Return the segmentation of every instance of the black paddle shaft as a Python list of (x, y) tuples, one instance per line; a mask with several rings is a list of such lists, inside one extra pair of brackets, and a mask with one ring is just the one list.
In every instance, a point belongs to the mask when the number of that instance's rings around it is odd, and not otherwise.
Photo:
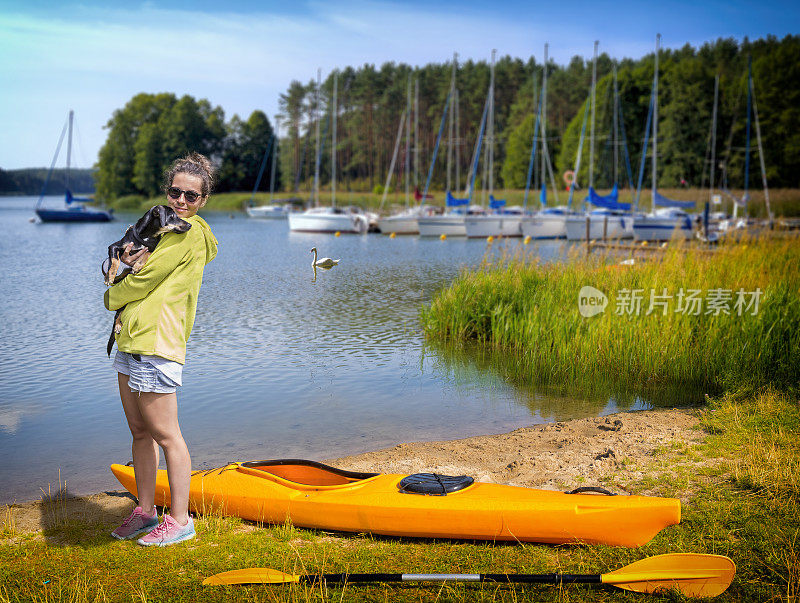
[(572, 584), (576, 583), (591, 584), (598, 584), (602, 582), (601, 575), (597, 574), (445, 574), (407, 574), (385, 573), (342, 573), (338, 574), (305, 575), (300, 577), (300, 581), (305, 583), (316, 584), (320, 582), (333, 583), (365, 583), (376, 582), (391, 583), (425, 581), (431, 581), (442, 582), (446, 581), (544, 584)]

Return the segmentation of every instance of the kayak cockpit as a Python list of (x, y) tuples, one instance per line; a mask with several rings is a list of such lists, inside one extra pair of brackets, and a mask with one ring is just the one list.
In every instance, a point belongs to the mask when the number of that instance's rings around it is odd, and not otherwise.
[(252, 470), (265, 472), (284, 480), (291, 482), (308, 486), (336, 486), (345, 485), (380, 475), (379, 473), (354, 472), (336, 468), (315, 461), (299, 459), (278, 459), (274, 460), (249, 461), (237, 464)]

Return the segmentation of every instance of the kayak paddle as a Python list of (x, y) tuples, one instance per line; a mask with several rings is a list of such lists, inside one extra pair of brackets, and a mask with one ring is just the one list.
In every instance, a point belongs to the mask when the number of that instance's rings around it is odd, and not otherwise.
[(720, 594), (728, 588), (735, 574), (735, 565), (729, 557), (707, 554), (678, 553), (660, 555), (640, 560), (615, 571), (604, 574), (401, 574), (379, 573), (341, 573), (314, 575), (295, 575), (268, 568), (250, 568), (219, 573), (204, 580), (203, 585), (262, 584), (302, 583), (313, 584), (321, 582), (338, 583), (402, 582), (431, 581), (491, 582), (541, 584), (608, 584), (626, 590), (645, 593), (674, 589), (689, 597), (712, 597)]

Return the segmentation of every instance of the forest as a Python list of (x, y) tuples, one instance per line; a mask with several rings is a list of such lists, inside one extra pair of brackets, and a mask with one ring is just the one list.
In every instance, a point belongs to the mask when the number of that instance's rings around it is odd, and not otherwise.
[[(293, 81), (279, 99), (280, 112), (274, 123), (260, 110), (243, 119), (236, 115), (226, 122), (223, 108), (186, 96), (179, 98), (169, 93), (136, 95), (108, 121), (108, 137), (100, 152), (96, 173), (97, 197), (111, 199), (130, 194), (157, 195), (163, 170), (174, 157), (193, 149), (208, 154), (219, 167), (218, 191), (251, 190), (262, 171), (259, 190), (268, 190), (274, 153), (263, 163), (268, 144), (277, 151), (276, 188), (286, 191), (309, 191), (318, 160), (322, 187), (330, 181), (331, 114), (334, 74), (329, 72), (322, 80)], [(750, 114), (758, 117), (769, 186), (798, 188), (800, 179), (800, 36), (751, 40), (720, 39), (697, 48), (663, 49), (659, 55), (658, 136), (658, 185), (708, 187), (715, 77), (719, 76), (719, 107), (716, 121), (715, 186), (743, 187), (746, 143), (748, 60), (751, 60), (755, 97)], [(455, 94), (447, 109), (454, 118), (452, 137), (445, 126), (430, 188), (441, 190), (447, 186), (446, 156), (452, 159), (450, 182), (454, 192), (465, 188), (489, 87), (491, 67), (488, 58), (482, 62), (431, 63), (421, 67), (392, 63), (343, 68), (337, 72), (337, 181), (340, 190), (380, 192), (391, 162), (401, 115), (409, 111), (409, 170), (414, 184), (424, 187), (455, 71)], [(643, 147), (655, 64), (655, 52), (641, 58), (616, 60), (604, 53), (598, 55), (594, 138), (587, 129), (578, 181), (585, 188), (590, 175), (597, 188), (636, 184)], [(525, 188), (536, 111), (542, 91), (545, 65), (541, 61), (503, 56), (495, 62), (493, 187)], [(555, 182), (563, 188), (562, 173), (574, 168), (584, 113), (590, 98), (593, 61), (576, 55), (565, 67), (547, 61), (546, 139)], [(755, 129), (752, 125), (749, 183), (761, 182)], [(406, 136), (402, 134), (395, 172), (404, 171)], [(643, 186), (650, 187), (650, 169), (644, 171)], [(269, 142), (277, 130), (280, 145)]]
[[(54, 169), (48, 180), (48, 168), (30, 168), (11, 170), (4, 170), (0, 167), (0, 195), (63, 195), (67, 176), (65, 168)], [(92, 194), (95, 190), (95, 184), (92, 169), (78, 169), (72, 168), (69, 174), (69, 183), (72, 191), (79, 194)]]

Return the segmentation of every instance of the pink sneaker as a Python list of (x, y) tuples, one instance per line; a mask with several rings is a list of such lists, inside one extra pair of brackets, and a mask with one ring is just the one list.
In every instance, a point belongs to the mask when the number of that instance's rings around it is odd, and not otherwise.
[(145, 536), (137, 540), (138, 544), (145, 546), (165, 546), (192, 539), (196, 536), (193, 520), (190, 516), (186, 525), (182, 526), (169, 515), (165, 515), (163, 522)]
[(144, 514), (141, 507), (137, 506), (131, 514), (123, 521), (122, 525), (115, 529), (111, 534), (115, 538), (121, 540), (131, 539), (143, 533), (151, 530), (158, 525), (158, 514), (156, 513), (152, 516)]

